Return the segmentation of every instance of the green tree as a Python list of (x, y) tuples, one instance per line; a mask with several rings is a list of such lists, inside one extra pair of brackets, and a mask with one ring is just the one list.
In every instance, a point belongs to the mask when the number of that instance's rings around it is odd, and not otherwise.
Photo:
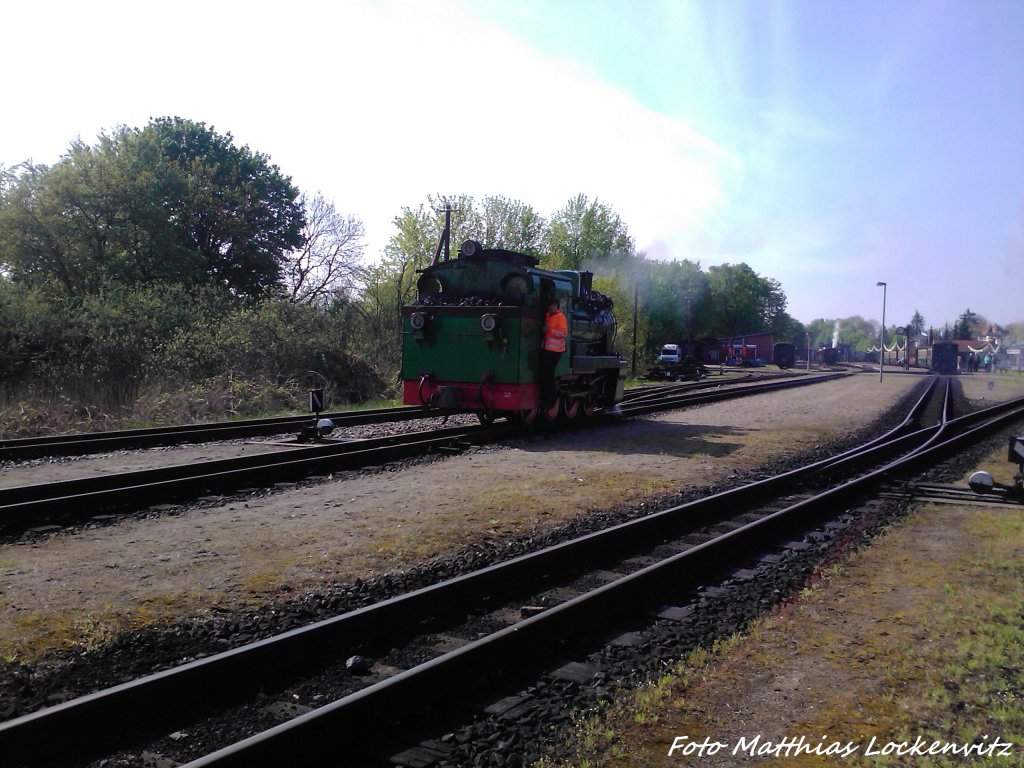
[(1004, 330), (1003, 338), (1006, 343), (1015, 344), (1024, 341), (1024, 321), (1019, 321), (1008, 324)]
[(546, 220), (527, 204), (500, 196), (488, 196), (481, 201), (479, 214), (481, 231), (476, 234), (475, 239), (481, 240), (486, 247), (501, 248), (540, 257), (547, 225)]
[(62, 340), (57, 328), (46, 321), (48, 306), (44, 296), (40, 292), (19, 287), (0, 275), (0, 388), (5, 384), (18, 384), (33, 380), (33, 364), (47, 355), (51, 349), (55, 350)]
[(761, 331), (771, 328), (776, 316), (785, 310), (787, 301), (779, 283), (775, 279), (759, 277), (745, 262), (737, 265), (726, 264), (710, 267), (708, 271), (709, 292), (705, 305), (711, 333), (722, 336), (728, 336)]
[(610, 206), (595, 200), (591, 202), (583, 193), (571, 200), (551, 217), (546, 240), (547, 257), (543, 266), (550, 269), (594, 269), (590, 263), (608, 258), (615, 253), (634, 253), (634, 244), (626, 225)]
[[(839, 320), (839, 337), (841, 342), (857, 349), (863, 350), (878, 344), (878, 324), (866, 319), (859, 315), (855, 315)], [(887, 332), (886, 343), (891, 344), (893, 336)]]
[(100, 153), (76, 141), (62, 161), (51, 169), (41, 165), (25, 164), (8, 188), (0, 206), (0, 259), (15, 282), (63, 296), (80, 296), (97, 290), (113, 266), (117, 249), (110, 241), (118, 239), (118, 232), (125, 222), (109, 180), (113, 174), (105, 171)]
[(17, 179), (16, 167), (8, 167), (0, 162), (0, 202), (7, 193), (7, 192), (15, 183)]
[(915, 310), (913, 317), (906, 327), (906, 333), (909, 338), (918, 338), (925, 331), (925, 320), (919, 311)]
[(831, 319), (818, 318), (813, 320), (805, 326), (805, 332), (810, 335), (810, 342), (812, 349), (818, 349), (822, 347), (831, 346), (832, 340), (836, 325), (836, 321)]
[(664, 262), (644, 260), (643, 271), (646, 277), (642, 291), (644, 312), (647, 322), (649, 344), (646, 351), (651, 354), (660, 344), (686, 342), (692, 337), (695, 341), (708, 333), (707, 312), (708, 278), (700, 269), (700, 264), (688, 260)]
[[(858, 315), (837, 319), (817, 318), (804, 327), (805, 332), (811, 334), (811, 344), (813, 349), (830, 346), (841, 343), (862, 351), (872, 346), (877, 346), (879, 338), (878, 331), (876, 324)], [(892, 335), (887, 335), (887, 343), (891, 343)]]
[(784, 311), (779, 311), (773, 317), (771, 323), (771, 328), (776, 342), (789, 342), (797, 344), (799, 346), (806, 343), (805, 330), (803, 324), (798, 321)]
[(165, 192), (153, 223), (170, 227), (175, 243), (186, 252), (199, 254), (203, 281), (215, 282), (242, 296), (255, 296), (279, 283), (284, 254), (302, 245), (303, 212), (297, 189), (265, 155), (234, 145), (231, 134), (221, 135), (205, 125), (177, 117), (153, 119), (147, 127), (126, 137), (126, 152), (143, 160), (155, 151), (158, 167), (165, 172), (156, 189)]
[(102, 134), (94, 147), (77, 140), (54, 167), (26, 165), (6, 187), (0, 207), (0, 259), (16, 282), (45, 289), (61, 296), (91, 296), (107, 285), (140, 284), (162, 281), (189, 285), (216, 284), (237, 296), (254, 297), (278, 285), (285, 254), (302, 245), (303, 213), (295, 187), (265, 156), (234, 145), (231, 135), (220, 135), (204, 124), (178, 118), (158, 118), (142, 129), (119, 128), (111, 135)]
[(969, 340), (975, 337), (977, 327), (987, 323), (975, 313), (968, 308), (965, 312), (960, 315), (953, 329), (953, 339)]
[[(444, 212), (428, 211), (422, 203), (417, 209), (405, 207), (393, 221), (396, 231), (389, 240), (379, 263), (367, 270), (360, 306), (365, 322), (366, 334), (375, 340), (379, 355), (397, 367), (401, 341), (401, 308), (413, 300), (416, 294), (417, 272), (430, 264), (439, 246), (438, 238), (444, 227)], [(457, 244), (456, 236), (464, 234), (464, 214), (469, 198), (460, 198), (453, 203), (452, 242)], [(430, 205), (434, 205), (434, 198), (430, 198)]]

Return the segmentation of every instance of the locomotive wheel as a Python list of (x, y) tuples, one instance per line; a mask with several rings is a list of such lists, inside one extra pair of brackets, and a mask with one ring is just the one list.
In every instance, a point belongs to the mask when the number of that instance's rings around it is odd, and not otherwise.
[(549, 422), (556, 422), (562, 408), (562, 398), (558, 396), (550, 407), (541, 409), (545, 419)]
[(518, 411), (518, 419), (523, 424), (529, 426), (535, 423), (540, 409), (535, 405), (533, 408), (525, 409)]
[(581, 407), (580, 402), (580, 398), (573, 397), (566, 400), (565, 409), (565, 415), (569, 420), (574, 419), (579, 415)]

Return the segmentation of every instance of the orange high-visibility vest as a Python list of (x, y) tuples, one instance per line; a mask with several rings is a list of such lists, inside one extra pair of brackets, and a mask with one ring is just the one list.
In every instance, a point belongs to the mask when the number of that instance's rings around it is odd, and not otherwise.
[(566, 348), (567, 328), (567, 324), (565, 316), (561, 311), (546, 314), (543, 344), (543, 349), (554, 352), (564, 352)]

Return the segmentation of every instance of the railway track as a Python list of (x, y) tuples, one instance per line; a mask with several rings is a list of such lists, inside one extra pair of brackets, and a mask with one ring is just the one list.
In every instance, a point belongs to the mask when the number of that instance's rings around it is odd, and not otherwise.
[[(0, 725), (0, 751), (15, 765), (48, 765), (115, 751), (128, 740), (151, 739), (189, 725), (199, 713), (230, 705), (230, 699), (277, 688), (315, 668), (336, 664), (353, 650), (381, 643), (390, 648), (396, 637), (451, 630), (465, 613), (478, 613), (482, 603), (497, 616), (508, 614), (508, 606), (535, 605), (546, 609), (354, 691), (336, 701), (195, 760), (190, 766), (266, 765), (312, 763), (323, 756), (326, 743), (335, 756), (375, 748), (363, 758), (383, 759), (407, 745), (412, 723), (421, 726), (430, 719), (420, 707), (442, 689), (450, 697), (502, 681), (496, 670), (521, 672), (551, 658), (552, 650), (578, 636), (607, 631), (609, 623), (675, 599), (723, 568), (734, 568), (776, 543), (830, 519), (839, 510), (893, 478), (918, 471), (1004, 423), (1024, 418), (1024, 400), (1013, 401), (951, 420), (948, 390), (924, 395), (900, 426), (857, 450), (508, 561), (307, 627), (68, 702)], [(923, 427), (916, 422), (935, 398), (941, 398), (941, 422)], [(580, 591), (580, 575), (597, 573), (608, 583)]]
[(921, 482), (884, 488), (880, 496), (884, 498), (904, 502), (965, 505), (992, 508), (1002, 508), (1024, 511), (1020, 501), (1002, 496), (982, 496), (967, 488)]
[[(0, 461), (18, 462), (50, 456), (71, 457), (112, 451), (148, 448), (293, 434), (312, 423), (313, 415), (298, 415), (179, 426), (173, 426), (0, 440)], [(397, 406), (384, 408), (320, 413), (320, 418), (330, 419), (338, 431), (350, 427), (434, 418), (440, 413), (415, 406)], [(649, 385), (627, 390), (625, 400), (644, 397), (655, 391), (680, 392), (710, 386), (710, 381), (670, 385)], [(714, 382), (718, 385), (750, 382), (754, 376), (732, 376)]]
[[(250, 487), (294, 480), (401, 460), (431, 452), (457, 451), (468, 446), (486, 444), (536, 433), (537, 428), (502, 422), (487, 426), (479, 425), (443, 428), (369, 439), (302, 445), (282, 453), (245, 456), (40, 484), (0, 488), (0, 532), (9, 533), (47, 525), (73, 523), (114, 510), (132, 509)], [(599, 413), (588, 421), (634, 416), (830, 380), (844, 374), (830, 374), (819, 376), (784, 378), (717, 388), (710, 391), (692, 391), (692, 385), (675, 385), (636, 392), (612, 414)], [(541, 427), (565, 428), (575, 421)]]
[[(0, 461), (22, 461), (48, 456), (78, 456), (117, 450), (137, 449), (175, 445), (280, 435), (294, 432), (311, 423), (313, 416), (306, 415), (179, 426), (173, 426), (68, 435), (0, 440)], [(423, 409), (409, 406), (326, 413), (321, 414), (321, 418), (330, 418), (340, 428), (353, 426), (420, 419), (424, 417)]]

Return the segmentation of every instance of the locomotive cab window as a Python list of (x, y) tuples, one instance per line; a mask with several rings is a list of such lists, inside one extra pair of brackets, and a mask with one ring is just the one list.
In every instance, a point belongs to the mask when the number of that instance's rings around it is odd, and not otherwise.
[(540, 289), (539, 294), (541, 298), (539, 304), (539, 308), (541, 315), (545, 314), (550, 300), (555, 300), (559, 305), (560, 310), (565, 313), (570, 312), (572, 307), (571, 296), (571, 286), (567, 281), (557, 280), (552, 280), (548, 278), (542, 278), (540, 281)]

